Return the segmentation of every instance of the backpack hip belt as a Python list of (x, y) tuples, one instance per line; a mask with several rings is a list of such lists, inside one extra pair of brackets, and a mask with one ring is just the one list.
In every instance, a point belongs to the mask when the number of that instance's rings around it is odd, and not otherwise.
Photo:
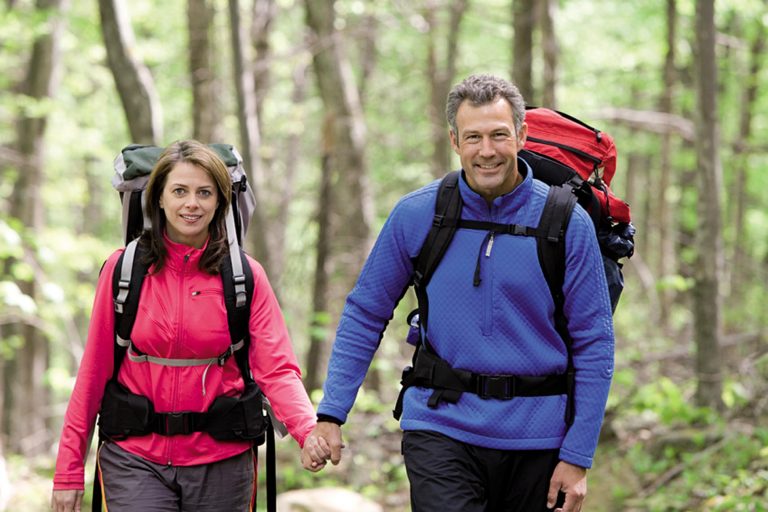
[(402, 376), (402, 388), (394, 412), (395, 418), (399, 419), (402, 412), (402, 403), (405, 391), (412, 386), (430, 388), (435, 390), (428, 400), (428, 407), (436, 408), (441, 401), (456, 403), (464, 392), (473, 393), (484, 399), (510, 400), (519, 397), (546, 396), (568, 394), (572, 388), (575, 372), (570, 370), (563, 374), (556, 374), (541, 376), (532, 376), (481, 374), (451, 367), (446, 361), (422, 346), (416, 355), (413, 366), (405, 369)]
[(154, 433), (165, 436), (186, 435), (196, 432), (206, 432), (218, 440), (255, 440), (261, 445), (269, 419), (262, 412), (263, 395), (255, 384), (247, 384), (241, 397), (220, 396), (216, 398), (206, 412), (155, 412), (152, 402), (144, 396), (133, 393), (115, 380), (110, 380), (107, 385), (99, 418), (99, 427), (100, 433), (114, 440), (120, 440), (133, 436), (142, 436)]

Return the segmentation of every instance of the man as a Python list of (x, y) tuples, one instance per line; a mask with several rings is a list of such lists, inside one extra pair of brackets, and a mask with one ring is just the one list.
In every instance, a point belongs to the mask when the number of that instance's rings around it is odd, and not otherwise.
[[(613, 372), (613, 334), (610, 303), (593, 225), (584, 210), (576, 206), (566, 232), (564, 310), (573, 344), (575, 417), (566, 422), (567, 392), (535, 389), (537, 381), (563, 378), (568, 366), (567, 348), (553, 325), (554, 302), (539, 263), (535, 238), (527, 236), (502, 236), (476, 229), (458, 229), (427, 286), (429, 321), (422, 329), (421, 342), (453, 369), (467, 370), (488, 381), (508, 375), (534, 389), (523, 396), (506, 395), (502, 400), (467, 391), (452, 403), (433, 389), (416, 385), (406, 389), (402, 406), (403, 452), (411, 489), (412, 510), (449, 512), (512, 511), (580, 511), (587, 490), (586, 471), (591, 466)], [(414, 276), (414, 263), (433, 221), (438, 181), (403, 197), (392, 211), (346, 303), (331, 356), (323, 397), (318, 410), (318, 426), (308, 439), (301, 456), (306, 469), (317, 472), (328, 460), (337, 465), (341, 456), (341, 429), (395, 306)], [(529, 165), (517, 156), (526, 141), (525, 102), (514, 84), (490, 75), (470, 76), (450, 91), (446, 108), (451, 144), (463, 164), (458, 186), (463, 202), (462, 219), (537, 227), (549, 188), (532, 177)]]

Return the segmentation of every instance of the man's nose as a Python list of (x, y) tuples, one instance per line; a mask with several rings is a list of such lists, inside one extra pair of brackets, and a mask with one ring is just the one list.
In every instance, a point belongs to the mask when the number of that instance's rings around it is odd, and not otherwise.
[(495, 153), (495, 147), (493, 142), (490, 137), (483, 137), (481, 143), (480, 152), (481, 156), (493, 156)]

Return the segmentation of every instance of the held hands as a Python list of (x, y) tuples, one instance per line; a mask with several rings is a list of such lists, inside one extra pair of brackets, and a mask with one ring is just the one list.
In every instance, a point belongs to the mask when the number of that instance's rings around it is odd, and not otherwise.
[(54, 490), (52, 494), (51, 505), (51, 509), (55, 512), (81, 512), (84, 490)]
[(558, 492), (561, 491), (565, 494), (565, 501), (562, 507), (555, 509), (555, 512), (581, 512), (583, 502), (587, 492), (587, 486), (586, 469), (560, 460), (554, 471), (550, 483), (547, 501), (547, 508), (551, 509), (555, 507)]
[(306, 439), (301, 454), (301, 458), (303, 467), (312, 472), (318, 472), (326, 466), (328, 459), (333, 465), (337, 465), (341, 459), (341, 451), (345, 446), (342, 441), (341, 430), (340, 426), (334, 423), (321, 421)]

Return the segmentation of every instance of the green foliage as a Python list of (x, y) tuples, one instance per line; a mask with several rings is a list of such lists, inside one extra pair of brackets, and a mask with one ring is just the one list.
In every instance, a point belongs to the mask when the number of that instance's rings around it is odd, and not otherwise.
[[(648, 358), (690, 347), (693, 318), (689, 301), (697, 255), (694, 240), (699, 229), (698, 172), (693, 144), (673, 134), (672, 185), (667, 197), (675, 212), (676, 252), (682, 264), (669, 275), (656, 275), (658, 255), (654, 212), (648, 203), (656, 196), (661, 135), (600, 118), (606, 106), (655, 111), (665, 87), (661, 70), (666, 49), (664, 9), (659, 1), (603, 2), (575, 0), (560, 2), (555, 21), (560, 46), (558, 106), (616, 135), (620, 170), (611, 187), (623, 198), (631, 191), (628, 158), (642, 156), (645, 167), (635, 171), (653, 178), (635, 182), (633, 213), (640, 230), (636, 262), (647, 265), (648, 283), (642, 282), (633, 262), (626, 266), (627, 287), (616, 314), (616, 372), (607, 410), (618, 439), (608, 439), (600, 448), (607, 475), (596, 470), (589, 483), (607, 491), (590, 502), (590, 509), (612, 511), (632, 503), (640, 510), (764, 510), (768, 499), (768, 432), (762, 427), (750, 432), (707, 409), (694, 407), (692, 363), (648, 364)], [(33, 100), (19, 94), (34, 37), (49, 30), (48, 17), (27, 0), (0, 6), (0, 149), (12, 148), (18, 136), (14, 125), (19, 114), (48, 117), (45, 139), (44, 226), (33, 232), (7, 215), (20, 169), (14, 159), (0, 161), (0, 319), (15, 318), (41, 326), (50, 342), (50, 365), (45, 376), (57, 403), (66, 401), (85, 339), (94, 287), (101, 263), (119, 244), (120, 205), (109, 183), (114, 155), (131, 141), (104, 49), (95, 2), (69, 2), (58, 86), (53, 100)], [(289, 209), (282, 280), (274, 282), (301, 361), (310, 336), (325, 338), (334, 321), (328, 313), (311, 316), (323, 111), (313, 76), (299, 0), (277, 0), (279, 11), (271, 33), (270, 87), (262, 109), (262, 151), (266, 180), (260, 193), (269, 226), (285, 206), (262, 199), (280, 193), (288, 170), (296, 174)], [(357, 44), (367, 16), (376, 19), (376, 53), (362, 97), (367, 128), (366, 163), (376, 215), (372, 228), (376, 233), (401, 195), (431, 181), (430, 162), (434, 142), (427, 113), (429, 80), (426, 64), (429, 36), (436, 36), (439, 60), (445, 55), (447, 8), (439, 11), (437, 27), (427, 27), (422, 2), (375, 2), (337, 0), (336, 10), (358, 84), (362, 82), (363, 45)], [(414, 304), (410, 294), (400, 303), (372, 366), (382, 377), (381, 395), (363, 388), (347, 427), (351, 447), (349, 464), (314, 475), (299, 468), (292, 441), (279, 447), (285, 458), (278, 471), (280, 489), (346, 484), (378, 500), (408, 487), (397, 448), (397, 425), (389, 414), (401, 367), (407, 363), (411, 347), (402, 348), (406, 328), (403, 319)], [(760, 141), (768, 140), (768, 95), (762, 79), (753, 111), (751, 152), (743, 158), (747, 169), (742, 248), (745, 258), (745, 282), (731, 282), (722, 312), (727, 333), (751, 333), (749, 350), (764, 350), (768, 273), (768, 205), (766, 199), (768, 158)], [(161, 100), (165, 143), (192, 134), (185, 3), (140, 0), (127, 5), (137, 42), (131, 51), (150, 68)], [(721, 136), (726, 267), (735, 251), (735, 149), (751, 41), (767, 14), (763, 0), (721, 0), (717, 2)], [(481, 71), (509, 75), (512, 48), (511, 8), (508, 0), (472, 1), (460, 30), (458, 75)], [(697, 2), (678, 0), (677, 84), (673, 92), (674, 113), (690, 120), (695, 117), (693, 28)], [(239, 145), (226, 1), (217, 0), (214, 37), (225, 138)], [(768, 357), (762, 355), (746, 373), (723, 362), (726, 378), (722, 396), (730, 414), (751, 410), (764, 394), (768, 373)], [(24, 344), (23, 336), (2, 331), (0, 358), (11, 361)], [(646, 499), (632, 501), (642, 489), (678, 467), (680, 472)], [(30, 469), (46, 462), (13, 460), (12, 465), (27, 478), (51, 478)], [(676, 297), (666, 313), (669, 332), (660, 328), (659, 297), (667, 292)], [(308, 66), (304, 100), (293, 100), (295, 73)], [(35, 497), (17, 508), (34, 511), (47, 503), (47, 491), (34, 486)], [(690, 435), (683, 447), (659, 439), (673, 430)], [(541, 86), (541, 58), (534, 57), (535, 86)], [(94, 205), (98, 216), (82, 218), (85, 204)], [(381, 446), (395, 446), (395, 453), (370, 453)], [(33, 296), (24, 291), (33, 280), (38, 288)], [(244, 1), (242, 14), (247, 17), (251, 4)], [(60, 421), (61, 409), (55, 409), (53, 423)], [(292, 165), (286, 155), (298, 156)]]
[(638, 411), (652, 412), (662, 424), (668, 425), (683, 424), (710, 424), (717, 421), (717, 415), (709, 409), (694, 406), (691, 399), (691, 393), (668, 378), (662, 377), (652, 382), (640, 387), (631, 403), (631, 407)]

